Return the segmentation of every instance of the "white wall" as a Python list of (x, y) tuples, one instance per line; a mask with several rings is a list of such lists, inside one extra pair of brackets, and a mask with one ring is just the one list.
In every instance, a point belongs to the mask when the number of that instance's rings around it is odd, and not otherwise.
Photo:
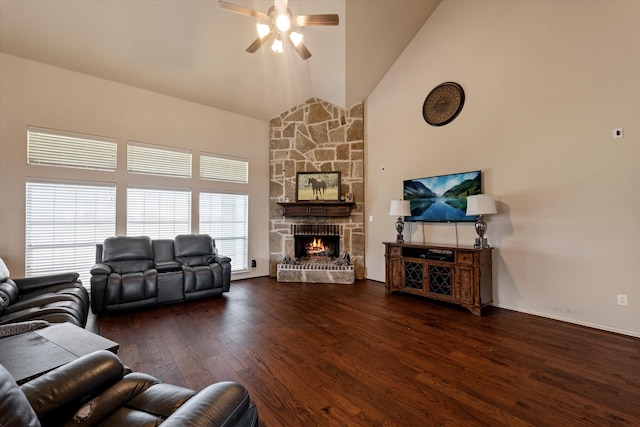
[[(633, 335), (640, 336), (640, 271), (636, 269), (640, 255), (640, 1), (510, 1), (444, 0), (366, 102), (366, 219), (373, 215), (373, 222), (367, 222), (366, 262), (368, 278), (384, 282), (384, 254), (382, 242), (395, 239), (394, 219), (388, 215), (389, 199), (401, 198), (403, 179), (482, 169), (484, 192), (495, 194), (499, 213), (488, 218), (488, 235), (493, 250), (494, 305)], [(426, 125), (420, 113), (425, 96), (435, 85), (449, 80), (462, 84), (468, 98), (458, 119), (442, 128)], [(405, 241), (455, 244), (457, 231), (459, 244), (472, 244), (475, 233), (472, 225), (411, 225)], [(616, 294), (628, 294), (629, 306), (617, 306)], [(613, 140), (612, 130), (623, 126), (625, 138)]]
[[(175, 185), (175, 180), (126, 173), (126, 140), (191, 149), (196, 167), (200, 151), (246, 158), (250, 162), (250, 185), (208, 182), (203, 183), (196, 179), (185, 180), (184, 187), (192, 189), (195, 195), (202, 188), (224, 191), (239, 191), (249, 194), (249, 232), (250, 238), (249, 259), (256, 259), (258, 267), (245, 274), (234, 275), (233, 279), (268, 275), (268, 123), (243, 116), (22, 59), (0, 53), (0, 255), (6, 262), (15, 278), (24, 275), (25, 229), (25, 180), (32, 176), (71, 180), (96, 180), (96, 173), (72, 169), (26, 165), (26, 130), (28, 125), (117, 138), (119, 171), (115, 173), (100, 172), (98, 181), (116, 182), (118, 199), (117, 222), (117, 234), (126, 235), (126, 187), (128, 183), (158, 185)], [(197, 215), (191, 231), (198, 232)], [(197, 200), (194, 196), (192, 207), (197, 208)]]

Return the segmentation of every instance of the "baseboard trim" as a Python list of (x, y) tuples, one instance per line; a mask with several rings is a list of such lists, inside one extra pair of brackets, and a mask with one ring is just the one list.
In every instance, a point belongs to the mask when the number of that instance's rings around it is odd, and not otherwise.
[(493, 306), (496, 307), (524, 313), (560, 321), (579, 325), (624, 335), (640, 338), (640, 331), (632, 331), (596, 324), (558, 316), (551, 315), (547, 313), (538, 312), (533, 310), (524, 309), (520, 307), (515, 307), (503, 304), (497, 304), (494, 302)]

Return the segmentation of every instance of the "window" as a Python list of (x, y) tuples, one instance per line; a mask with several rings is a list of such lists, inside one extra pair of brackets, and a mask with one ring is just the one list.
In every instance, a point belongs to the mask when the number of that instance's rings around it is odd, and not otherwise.
[(191, 230), (191, 190), (162, 189), (152, 188), (129, 187), (127, 191), (127, 236), (148, 236), (153, 239), (172, 238), (179, 234), (189, 234)]
[(200, 178), (203, 179), (242, 183), (248, 183), (248, 161), (244, 159), (237, 159), (215, 155), (205, 154), (200, 155)]
[[(199, 177), (192, 170), (192, 150), (127, 141), (127, 174), (105, 174), (98, 172), (89, 179), (97, 181), (126, 178), (126, 234), (130, 236), (146, 235), (152, 239), (174, 238), (177, 234), (191, 234), (192, 198), (192, 186), (209, 185), (203, 180), (239, 184), (248, 184), (249, 160), (216, 154), (199, 153)], [(27, 181), (26, 274), (30, 276), (54, 272), (77, 271), (86, 287), (90, 286), (90, 270), (95, 262), (95, 245), (116, 234), (116, 183), (59, 182), (43, 178), (34, 178)], [(27, 131), (28, 164), (80, 168), (101, 171), (118, 171), (116, 139), (28, 126)], [(200, 193), (200, 233), (209, 233), (215, 240), (219, 253), (232, 258), (232, 272), (248, 271), (248, 195), (224, 193), (211, 189)], [(130, 174), (162, 176), (162, 187), (144, 185), (150, 178)], [(40, 176), (48, 175), (50, 168), (32, 168)]]
[(115, 184), (89, 184), (36, 181), (28, 181), (26, 187), (26, 275), (30, 276), (47, 274), (57, 272), (78, 272), (85, 287), (90, 288), (90, 269), (95, 264), (96, 244), (115, 234)]
[(248, 267), (248, 195), (222, 193), (202, 192), (200, 196), (200, 233), (205, 233), (210, 235), (214, 238), (219, 254), (231, 257), (232, 272), (246, 271)]
[(45, 165), (115, 171), (117, 159), (117, 144), (115, 139), (39, 128), (28, 126), (27, 131), (27, 142), (28, 164)]
[(176, 177), (187, 178), (191, 178), (191, 151), (165, 147), (129, 141), (127, 148), (127, 167), (129, 172)]

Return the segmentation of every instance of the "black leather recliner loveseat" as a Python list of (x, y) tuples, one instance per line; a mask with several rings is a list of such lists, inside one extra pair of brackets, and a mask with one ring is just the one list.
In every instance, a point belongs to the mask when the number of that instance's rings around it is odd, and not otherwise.
[(10, 273), (3, 260), (0, 257), (0, 325), (7, 325), (22, 322), (40, 320), (55, 323), (69, 322), (81, 327), (85, 327), (89, 311), (89, 295), (79, 279), (78, 273), (73, 272), (21, 278), (10, 279)]
[(109, 238), (97, 246), (96, 263), (91, 270), (91, 307), (93, 312), (98, 315), (164, 304), (216, 296), (229, 291), (231, 272), (231, 259), (217, 254), (214, 240), (207, 234), (176, 235), (175, 239), (159, 239), (153, 240), (145, 236), (136, 237), (122, 236)]
[(133, 373), (123, 365), (115, 354), (102, 350), (84, 356), (19, 386), (15, 382), (5, 368), (0, 365), (0, 426), (54, 426), (63, 425), (86, 426), (186, 426), (227, 426), (258, 427), (258, 411), (250, 399), (248, 391), (240, 384), (233, 382), (217, 382), (198, 392), (179, 386), (162, 383), (154, 377), (143, 373)]

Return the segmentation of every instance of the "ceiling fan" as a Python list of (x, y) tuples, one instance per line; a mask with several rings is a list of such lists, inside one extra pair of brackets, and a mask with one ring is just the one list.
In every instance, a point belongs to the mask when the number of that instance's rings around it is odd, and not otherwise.
[(302, 42), (302, 34), (293, 30), (294, 27), (315, 26), (334, 26), (339, 24), (339, 16), (336, 14), (324, 14), (304, 15), (294, 16), (291, 11), (287, 6), (287, 0), (275, 0), (274, 5), (269, 8), (266, 14), (258, 11), (221, 0), (219, 0), (218, 5), (221, 9), (256, 18), (260, 20), (257, 24), (258, 38), (245, 50), (250, 53), (255, 53), (271, 36), (276, 35), (271, 48), (274, 52), (282, 53), (284, 49), (282, 40), (287, 38), (303, 60), (305, 60), (312, 56), (310, 52)]

